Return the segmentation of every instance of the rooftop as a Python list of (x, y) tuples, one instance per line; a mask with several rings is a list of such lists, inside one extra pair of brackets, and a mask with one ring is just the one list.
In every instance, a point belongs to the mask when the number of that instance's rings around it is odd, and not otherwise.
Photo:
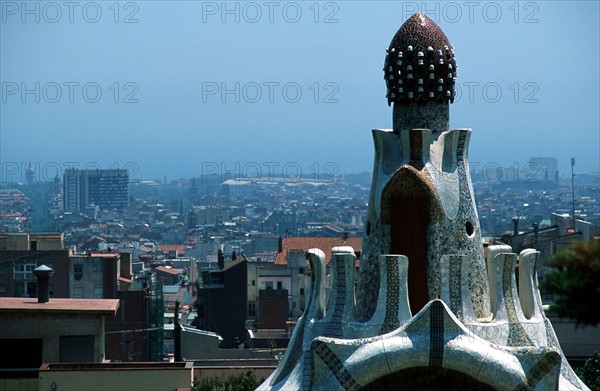
[(114, 370), (141, 370), (180, 369), (182, 368), (191, 369), (194, 362), (188, 361), (186, 362), (176, 362), (172, 363), (156, 362), (138, 362), (116, 363), (45, 363), (40, 367), (40, 371), (65, 371)]
[(353, 248), (355, 253), (362, 251), (362, 237), (349, 237), (345, 239), (341, 237), (287, 237), (282, 239), (282, 251), (277, 253), (275, 264), (278, 265), (287, 265), (287, 253), (294, 250), (307, 251), (311, 248), (321, 248), (325, 255), (326, 262), (329, 263), (331, 256), (331, 250), (333, 247), (344, 246), (349, 246)]
[(83, 299), (61, 298), (53, 298), (49, 301), (45, 303), (39, 303), (36, 298), (4, 297), (0, 299), (0, 313), (11, 312), (33, 312), (81, 314), (96, 314), (101, 315), (114, 316), (119, 306), (119, 299)]
[(163, 266), (159, 266), (155, 268), (155, 270), (161, 272), (173, 275), (177, 275), (183, 273), (184, 269), (172, 268)]
[(180, 255), (186, 254), (185, 253), (185, 246), (183, 245), (175, 245), (163, 244), (157, 246), (157, 251), (165, 253), (165, 254), (170, 252), (175, 251)]

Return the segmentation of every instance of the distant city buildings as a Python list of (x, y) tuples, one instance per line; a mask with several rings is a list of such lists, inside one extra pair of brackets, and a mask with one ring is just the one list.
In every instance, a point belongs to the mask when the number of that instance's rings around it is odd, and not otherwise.
[(558, 160), (553, 157), (532, 157), (529, 162), (529, 166), (531, 174), (531, 179), (532, 179), (538, 182), (552, 183), (558, 185), (559, 181), (558, 164)]
[(32, 166), (30, 162), (26, 171), (26, 175), (25, 173), (26, 180), (26, 184), (27, 186), (31, 186), (34, 182), (35, 176), (35, 171)]
[[(181, 352), (188, 359), (206, 359), (256, 355), (256, 349), (263, 348), (266, 355), (273, 354), (273, 349), (285, 347), (310, 298), (312, 273), (305, 260), (308, 248), (352, 247), (358, 259), (362, 256), (362, 240), (371, 174), (338, 175), (331, 181), (315, 182), (274, 178), (268, 181), (245, 180), (205, 181), (198, 178), (182, 179), (165, 183), (161, 180), (127, 180), (125, 170), (74, 170), (64, 171), (64, 184), (57, 177), (54, 182), (12, 183), (0, 190), (0, 297), (33, 298), (38, 290), (33, 270), (43, 264), (55, 270), (48, 287), (50, 299), (67, 298), (84, 300), (120, 299), (116, 315), (105, 318), (105, 359), (123, 361), (160, 361), (174, 355), (175, 301), (180, 302)], [(572, 206), (571, 180), (563, 178), (559, 184), (532, 178), (531, 173), (547, 170), (547, 178), (554, 172), (551, 164), (532, 159), (531, 165), (503, 167), (493, 163), (473, 170), (474, 190), (485, 244), (491, 240), (511, 244), (517, 250), (521, 244), (542, 252), (544, 264), (564, 242), (597, 236), (600, 211), (597, 199), (598, 175), (577, 174), (575, 213), (579, 220), (573, 234), (560, 227), (560, 242), (553, 240), (558, 229), (549, 214), (570, 215)], [(123, 207), (116, 207), (100, 199), (116, 196), (120, 193)], [(331, 290), (331, 268), (326, 264), (326, 296)], [(519, 234), (511, 238), (514, 218), (518, 220)], [(537, 242), (534, 225), (539, 228)], [(325, 251), (327, 263), (332, 255)]]
[(63, 178), (63, 205), (65, 211), (74, 212), (81, 212), (87, 207), (92, 204), (104, 209), (121, 209), (129, 206), (129, 192), (128, 188), (129, 180), (129, 174), (127, 169), (89, 169), (83, 170), (73, 168), (65, 170)]

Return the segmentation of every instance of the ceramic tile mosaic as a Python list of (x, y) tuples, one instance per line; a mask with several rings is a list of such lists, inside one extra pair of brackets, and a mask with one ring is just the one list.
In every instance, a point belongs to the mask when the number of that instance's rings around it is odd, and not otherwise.
[(334, 262), (335, 273), (334, 276), (335, 281), (332, 293), (333, 310), (331, 316), (326, 316), (329, 323), (325, 329), (324, 336), (331, 337), (343, 337), (342, 322), (346, 298), (345, 299), (346, 287), (346, 266), (344, 261), (338, 257), (333, 257), (332, 262)]
[(318, 340), (314, 345), (314, 352), (330, 370), (344, 390), (358, 390), (360, 387), (353, 378), (351, 374), (347, 371), (342, 362), (332, 350), (324, 343)]
[[(354, 258), (339, 247), (332, 260), (333, 284), (329, 302), (325, 303), (325, 262), (323, 252), (317, 249), (309, 250), (314, 280), (306, 312), (297, 324), (286, 352), (274, 373), (260, 386), (259, 390), (353, 390), (374, 384), (389, 375), (405, 375), (418, 368), (426, 368), (432, 373), (453, 373), (461, 380), (470, 379), (486, 390), (514, 391), (529, 390), (589, 390), (580, 381), (564, 357), (552, 326), (543, 312), (538, 287), (534, 249), (520, 254), (523, 265), (518, 292), (514, 272), (516, 256), (508, 246), (489, 246), (484, 255), (468, 160), (471, 129), (449, 129), (449, 103), (453, 100), (454, 89), (439, 91), (438, 72), (445, 71), (449, 87), (455, 83), (456, 65), (453, 50), (446, 37), (435, 23), (423, 15), (415, 14), (399, 30), (388, 49), (385, 72), (389, 103), (393, 103), (393, 129), (373, 131), (375, 153), (372, 185), (368, 204), (359, 276), (355, 293), (353, 276)], [(417, 197), (427, 198), (427, 218), (425, 230), (428, 303), (416, 314), (409, 313), (407, 259), (399, 254), (392, 255), (392, 201), (398, 197)]]
[(381, 334), (387, 333), (399, 327), (400, 323), (399, 316), (399, 304), (401, 296), (400, 287), (401, 287), (400, 274), (398, 262), (398, 258), (388, 258), (386, 260), (386, 277), (387, 281), (386, 302), (384, 322), (381, 329)]

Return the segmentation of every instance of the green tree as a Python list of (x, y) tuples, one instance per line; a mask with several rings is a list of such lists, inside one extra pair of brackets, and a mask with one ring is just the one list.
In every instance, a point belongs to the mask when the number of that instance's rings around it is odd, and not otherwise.
[(583, 367), (576, 370), (577, 374), (582, 381), (589, 387), (591, 391), (600, 391), (600, 352), (595, 352), (585, 363)]
[(552, 259), (550, 264), (553, 270), (546, 274), (542, 288), (555, 295), (556, 299), (550, 309), (560, 316), (575, 320), (577, 325), (597, 325), (600, 320), (600, 240), (575, 242), (569, 247), (556, 254)]
[(211, 377), (200, 380), (196, 378), (193, 383), (192, 391), (248, 391), (255, 390), (264, 380), (258, 381), (255, 374), (250, 369), (246, 372), (241, 374), (233, 375), (224, 380), (217, 377)]

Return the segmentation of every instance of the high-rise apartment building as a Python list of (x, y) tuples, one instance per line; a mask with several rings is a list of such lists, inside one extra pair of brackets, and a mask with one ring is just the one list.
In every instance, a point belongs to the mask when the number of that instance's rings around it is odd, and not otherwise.
[(129, 192), (128, 188), (129, 178), (129, 174), (127, 169), (86, 169), (84, 170), (72, 168), (65, 170), (63, 180), (63, 203), (65, 211), (81, 211), (91, 204), (97, 205), (102, 209), (119, 209), (129, 206)]
[(529, 172), (531, 179), (540, 182), (548, 182), (558, 184), (559, 179), (558, 168), (558, 162), (556, 158), (552, 157), (532, 157), (529, 161), (529, 166), (527, 170)]

